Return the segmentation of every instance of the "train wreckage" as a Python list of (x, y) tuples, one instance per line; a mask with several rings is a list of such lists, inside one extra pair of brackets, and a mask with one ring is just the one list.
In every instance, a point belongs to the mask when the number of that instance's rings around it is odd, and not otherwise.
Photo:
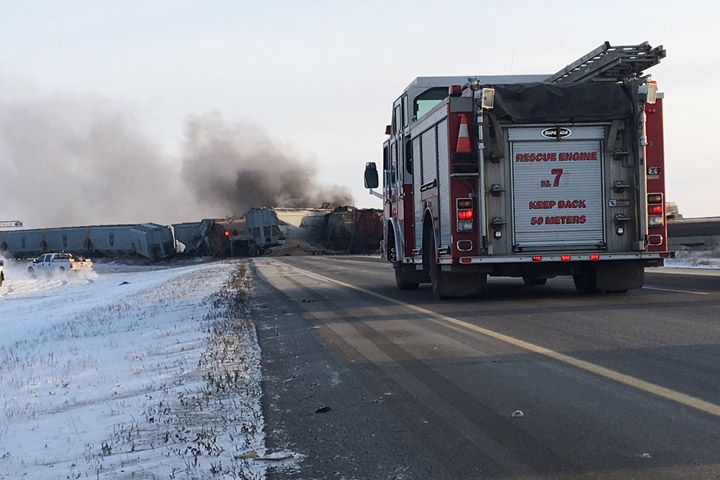
[(111, 257), (128, 255), (142, 257), (154, 262), (170, 258), (176, 255), (231, 257), (270, 254), (280, 255), (301, 253), (308, 254), (337, 253), (365, 253), (377, 251), (382, 235), (382, 212), (374, 209), (358, 209), (351, 205), (334, 209), (314, 208), (253, 208), (240, 217), (231, 216), (220, 219), (204, 219), (198, 222), (182, 223), (166, 226), (153, 223), (135, 224), (82, 226), (4, 231), (0, 231), (0, 253), (17, 258), (27, 258), (53, 251), (62, 251), (87, 256)]

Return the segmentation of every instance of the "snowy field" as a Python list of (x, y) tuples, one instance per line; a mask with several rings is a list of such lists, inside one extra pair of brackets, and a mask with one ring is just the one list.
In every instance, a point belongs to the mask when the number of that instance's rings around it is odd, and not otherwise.
[(6, 281), (0, 288), (0, 479), (85, 479), (264, 478), (267, 464), (288, 455), (265, 456), (261, 406), (260, 354), (246, 302), (249, 283), (244, 262), (207, 263), (173, 268), (141, 267), (98, 264), (95, 271), (79, 275), (70, 272), (48, 277), (30, 278), (25, 271), (25, 263), (6, 262)]

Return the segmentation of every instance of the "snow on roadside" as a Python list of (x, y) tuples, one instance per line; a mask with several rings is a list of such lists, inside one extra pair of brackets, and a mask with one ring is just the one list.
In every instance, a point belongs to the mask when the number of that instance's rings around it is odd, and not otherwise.
[(720, 247), (715, 246), (713, 248), (699, 249), (677, 250), (675, 259), (666, 259), (664, 263), (664, 267), (677, 268), (701, 268), (720, 269)]
[(114, 269), (85, 276), (66, 275), (56, 278), (21, 279), (11, 264), (0, 294), (0, 478), (265, 478), (265, 462), (246, 458), (265, 455), (261, 406), (260, 353), (246, 303), (249, 281), (242, 261), (196, 265), (169, 269)]

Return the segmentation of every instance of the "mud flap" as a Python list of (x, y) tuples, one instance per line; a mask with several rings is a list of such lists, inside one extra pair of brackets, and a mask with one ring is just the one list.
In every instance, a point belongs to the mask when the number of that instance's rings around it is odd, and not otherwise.
[(639, 262), (601, 262), (595, 265), (596, 269), (596, 282), (598, 290), (605, 292), (620, 292), (629, 290), (642, 288), (644, 281), (644, 266)]
[(426, 283), (431, 281), (428, 275), (421, 270), (417, 271), (414, 265), (405, 265), (397, 262), (394, 267), (397, 288), (401, 290), (413, 290), (417, 289), (420, 283)]
[(448, 299), (480, 296), (484, 293), (487, 283), (487, 274), (473, 273), (457, 273), (443, 272), (438, 269), (437, 274), (432, 276), (432, 281), (433, 293), (437, 299)]

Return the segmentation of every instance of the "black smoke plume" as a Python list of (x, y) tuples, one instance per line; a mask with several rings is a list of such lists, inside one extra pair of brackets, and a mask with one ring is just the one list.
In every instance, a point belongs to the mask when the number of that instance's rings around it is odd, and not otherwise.
[(312, 162), (301, 158), (292, 148), (277, 139), (273, 139), (257, 127), (244, 123), (228, 124), (217, 114), (190, 117), (187, 122), (182, 175), (186, 184), (191, 186), (197, 198), (224, 208), (239, 208), (244, 211), (252, 207), (312, 207), (350, 205), (354, 201), (346, 188), (337, 186), (330, 187), (321, 185), (315, 180), (317, 171)]
[(133, 223), (155, 222), (165, 224), (244, 214), (250, 207), (271, 206), (315, 207), (327, 202), (333, 204), (352, 204), (352, 198), (344, 188), (329, 188), (318, 184), (312, 164), (281, 142), (268, 136), (259, 128), (244, 124), (227, 124), (216, 114), (189, 117), (179, 159), (171, 157), (148, 132), (132, 109), (98, 98), (63, 95), (50, 96), (34, 95), (21, 99), (8, 95), (0, 99), (0, 220), (20, 220), (32, 228), (94, 224)]
[(22, 220), (26, 226), (35, 228), (105, 223), (138, 223), (175, 218), (173, 209), (178, 197), (178, 175), (157, 144), (140, 128), (137, 120), (131, 113), (115, 107), (106, 108), (100, 100), (59, 97), (37, 98), (13, 101), (6, 96), (0, 103), (0, 220)]

